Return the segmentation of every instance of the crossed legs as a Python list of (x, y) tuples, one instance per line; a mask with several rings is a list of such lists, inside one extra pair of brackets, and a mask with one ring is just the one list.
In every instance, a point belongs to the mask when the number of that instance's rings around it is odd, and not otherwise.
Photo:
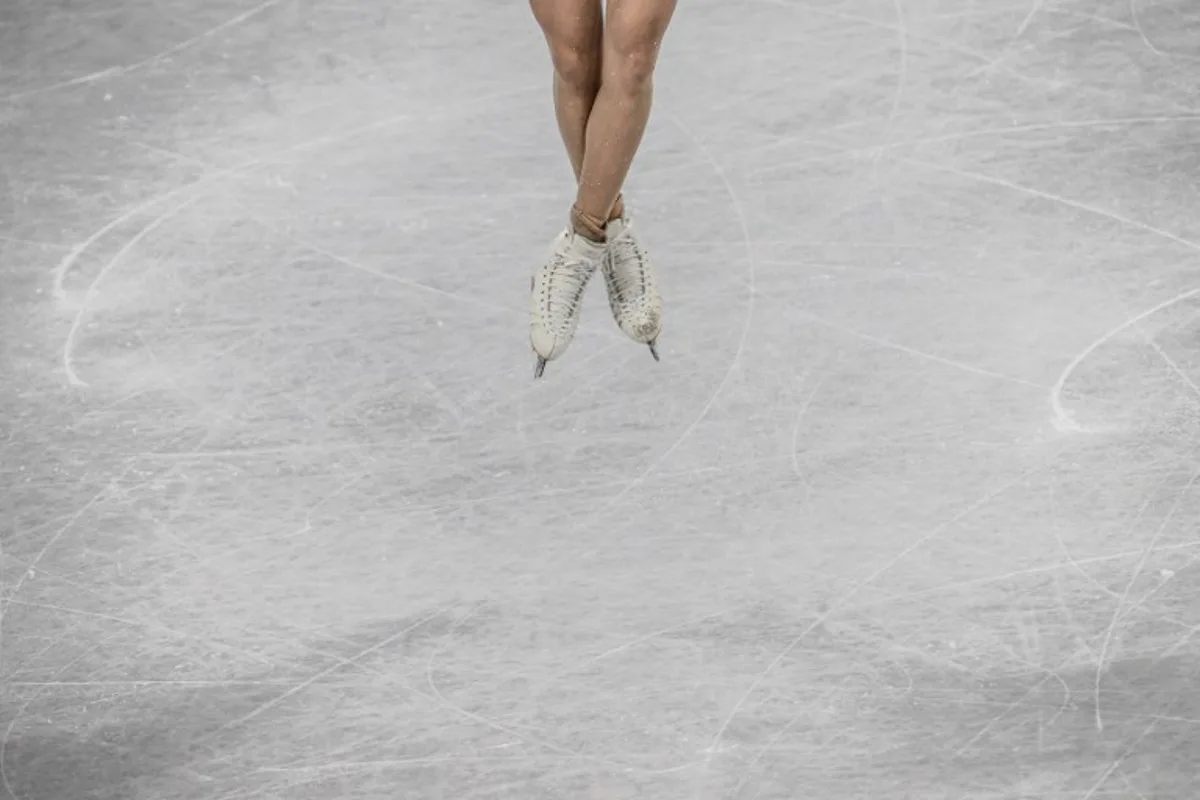
[(661, 304), (651, 264), (626, 215), (621, 191), (647, 126), (652, 100), (652, 78), (663, 38), (678, 0), (608, 0), (606, 9), (600, 0), (530, 0), (533, 13), (546, 38), (554, 71), (554, 105), (558, 126), (577, 182), (568, 228), (556, 238), (550, 254), (532, 279), (531, 344), (539, 359), (534, 375), (540, 378), (547, 362), (563, 355), (574, 337), (587, 284), (598, 268), (603, 272), (611, 309), (618, 326), (633, 340), (647, 345), (657, 360), (656, 342), (661, 328)]
[(601, 242), (606, 221), (622, 214), (621, 190), (645, 131), (653, 95), (653, 75), (661, 43), (674, 12), (676, 0), (607, 0), (607, 15), (602, 13), (601, 0), (531, 0), (532, 9), (547, 41), (554, 70), (554, 105), (558, 124), (577, 182), (577, 193), (571, 219), (578, 233)]

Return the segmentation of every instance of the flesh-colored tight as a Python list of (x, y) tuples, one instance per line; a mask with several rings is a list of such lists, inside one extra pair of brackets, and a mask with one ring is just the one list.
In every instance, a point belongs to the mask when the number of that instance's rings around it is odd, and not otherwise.
[(577, 181), (577, 193), (571, 214), (572, 225), (579, 234), (603, 242), (606, 222), (623, 214), (622, 188), (642, 140), (650, 114), (653, 94), (653, 74), (662, 40), (674, 12), (676, 0), (608, 0), (605, 14), (599, 0), (531, 0), (531, 7), (549, 47), (554, 70), (554, 105), (558, 126)]

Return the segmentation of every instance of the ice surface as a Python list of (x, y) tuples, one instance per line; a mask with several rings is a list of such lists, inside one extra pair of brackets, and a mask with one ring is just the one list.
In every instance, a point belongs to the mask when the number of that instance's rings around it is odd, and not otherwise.
[(622, 798), (888, 800), (1195, 798), (1200, 747), (1200, 491), (1200, 244), (1195, 70), (1200, 11), (1184, 0), (684, 1), (663, 51), (655, 115), (627, 192), (659, 266), (668, 310), (660, 364), (617, 332), (596, 285), (576, 345), (535, 384), (525, 325), (529, 269), (565, 219), (572, 185), (551, 116), (545, 48), (524, 3), (253, 0), (86, 2), (11, 0), (0, 8), (0, 266), (3, 649), (0, 655), (0, 798), (18, 800)]

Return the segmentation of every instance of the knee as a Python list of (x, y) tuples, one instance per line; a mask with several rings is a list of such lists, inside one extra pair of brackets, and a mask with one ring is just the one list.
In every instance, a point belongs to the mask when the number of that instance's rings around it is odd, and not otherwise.
[(551, 56), (556, 74), (563, 83), (581, 92), (595, 92), (599, 89), (601, 78), (601, 49), (598, 44), (582, 39), (566, 38), (562, 41), (551, 44)]
[(647, 88), (652, 82), (661, 45), (672, 16), (675, 4), (674, 0), (655, 0), (654, 2), (626, 3), (619, 4), (607, 20), (605, 36), (604, 81), (616, 83), (620, 87), (635, 91)]
[(604, 81), (620, 88), (631, 91), (641, 91), (651, 85), (658, 54), (658, 42), (642, 37), (635, 37), (611, 44), (604, 63), (605, 74)]

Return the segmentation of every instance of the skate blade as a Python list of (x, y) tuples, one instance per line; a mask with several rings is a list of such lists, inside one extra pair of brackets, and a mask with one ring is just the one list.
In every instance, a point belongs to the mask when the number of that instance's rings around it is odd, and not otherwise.
[(534, 372), (534, 376), (535, 380), (542, 378), (547, 362), (545, 358), (538, 356)]
[(654, 340), (650, 342), (649, 341), (648, 346), (653, 357), (656, 362), (661, 362), (660, 356), (657, 349), (657, 340)]

